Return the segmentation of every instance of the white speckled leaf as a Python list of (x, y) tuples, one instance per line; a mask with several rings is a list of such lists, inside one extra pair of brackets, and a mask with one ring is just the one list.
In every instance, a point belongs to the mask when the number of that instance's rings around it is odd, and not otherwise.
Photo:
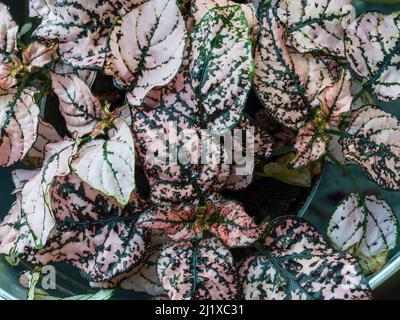
[(338, 251), (330, 247), (322, 235), (306, 221), (296, 217), (282, 217), (270, 222), (264, 243), (265, 249), (257, 255), (251, 256), (244, 260), (239, 269), (239, 274), (242, 281), (243, 295), (246, 300), (327, 300), (342, 299), (355, 300), (372, 298), (368, 282), (356, 260), (350, 254)]
[(361, 194), (352, 193), (339, 203), (329, 223), (328, 230), (328, 236), (338, 249), (348, 251), (356, 255), (360, 254), (367, 257), (372, 257), (392, 249), (396, 246), (398, 223), (396, 216), (390, 207), (385, 201), (377, 199), (375, 196), (367, 196), (364, 198)]
[(117, 85), (122, 87), (129, 91), (128, 100), (131, 105), (139, 106), (147, 94), (152, 88), (165, 85), (172, 80), (178, 71), (182, 62), (186, 36), (185, 22), (175, 1), (163, 0), (153, 0), (143, 4), (125, 16), (113, 27), (110, 37), (110, 53), (107, 60), (106, 73), (115, 77)]
[(16, 169), (12, 171), (12, 179), (15, 186), (17, 190), (21, 189), (25, 183), (35, 176), (39, 171), (39, 169), (35, 170), (17, 169)]
[(49, 235), (55, 225), (51, 204), (50, 189), (56, 177), (64, 176), (70, 173), (70, 169), (69, 165), (71, 157), (76, 153), (76, 142), (68, 138), (64, 139), (56, 143), (47, 144), (45, 150), (46, 155), (42, 169), (24, 185), (21, 191), (22, 198), (21, 203), (22, 212), (26, 215), (27, 222), (34, 237), (36, 247), (40, 248), (45, 245)]
[(332, 61), (323, 59), (309, 54), (305, 55), (291, 52), (286, 45), (286, 31), (285, 27), (279, 20), (272, 9), (266, 9), (262, 11), (261, 22), (261, 29), (258, 43), (255, 54), (255, 73), (254, 82), (256, 93), (264, 105), (274, 118), (286, 126), (292, 128), (297, 128), (303, 126), (310, 110), (314, 107), (319, 104), (315, 99), (322, 90), (328, 86), (331, 86), (335, 80), (330, 73), (330, 66)]
[(128, 203), (132, 192), (135, 188), (135, 179), (134, 175), (135, 163), (135, 153), (133, 137), (129, 127), (123, 120), (117, 120), (110, 139), (106, 140), (101, 138), (91, 140), (83, 144), (72, 161), (71, 166), (76, 174), (84, 181), (94, 188), (116, 199), (120, 204), (125, 205)]
[(80, 270), (82, 274), (87, 280), (99, 282), (108, 280), (129, 272), (140, 266), (144, 259), (150, 246), (149, 232), (136, 227), (135, 222), (138, 213), (145, 209), (146, 203), (137, 194), (133, 195), (129, 204), (125, 209), (117, 205), (116, 202), (90, 187), (73, 173), (63, 177), (56, 178), (50, 190), (51, 203), (56, 224), (48, 239), (47, 244), (41, 249), (35, 248), (32, 237), (26, 222), (27, 218), (24, 211), (18, 210), (18, 203), (0, 226), (0, 252), (13, 250), (17, 257), (39, 266), (57, 262), (64, 262), (72, 265)]
[(76, 132), (81, 137), (92, 132), (93, 129), (97, 123), (101, 118), (101, 104), (97, 97), (93, 96), (90, 89), (87, 84), (76, 75), (72, 74), (60, 75), (53, 73), (51, 74), (52, 82), (52, 87), (59, 100), (59, 106), (61, 113), (65, 119), (68, 130), (72, 133)]
[[(207, 14), (207, 12), (214, 8), (219, 8), (227, 6), (236, 6), (239, 4), (233, 1), (227, 0), (193, 0), (191, 4), (191, 12), (196, 24), (200, 22), (203, 17)], [(255, 37), (258, 29), (258, 21), (256, 15), (256, 11), (252, 3), (245, 3), (240, 5), (245, 15), (247, 23), (249, 28), (252, 32)]]
[(400, 121), (393, 115), (383, 111), (373, 106), (367, 106), (353, 113), (351, 122), (347, 132), (353, 136), (341, 139), (341, 143), (343, 147), (343, 151), (347, 159), (351, 160), (360, 165), (366, 175), (381, 187), (390, 190), (400, 190)]
[(49, 13), (51, 9), (51, 8), (56, 2), (56, 0), (29, 0), (29, 16), (32, 17), (46, 17)]
[(345, 36), (346, 55), (352, 69), (361, 77), (365, 78), (367, 82), (363, 85), (368, 89), (372, 88), (379, 100), (386, 101), (390, 101), (395, 100), (400, 97), (400, 71), (398, 67), (400, 62), (400, 12), (396, 12), (386, 15), (376, 12), (369, 12), (361, 15), (349, 26)]
[(192, 80), (192, 85), (199, 107), (202, 111), (202, 126), (211, 125), (211, 130), (220, 132), (238, 125), (251, 86), (254, 66), (251, 49), (251, 39), (244, 14), (239, 5), (232, 7), (216, 8), (209, 11), (195, 28), (191, 35), (192, 43), (189, 70)]
[(108, 39), (109, 33), (113, 25), (119, 17), (124, 15), (143, 1), (137, 0), (111, 0), (107, 1), (99, 0), (59, 0), (55, 2), (50, 11), (44, 18), (34, 34), (41, 39), (53, 41), (59, 41), (59, 54), (64, 62), (78, 68), (94, 68), (98, 69), (104, 66), (108, 48)]
[(341, 57), (345, 56), (343, 39), (344, 39), (345, 28), (351, 22), (352, 14), (354, 9), (351, 0), (278, 0), (276, 7), (279, 19), (286, 25), (288, 36), (288, 44), (297, 50), (302, 53), (320, 51)]
[(40, 165), (44, 159), (45, 153), (45, 147), (47, 143), (54, 143), (62, 139), (62, 138), (55, 129), (52, 125), (42, 120), (42, 118), (39, 118), (38, 128), (37, 133), (37, 138), (35, 142), (25, 158), (24, 161), (36, 165)]
[(17, 49), (17, 38), (18, 26), (12, 18), (6, 5), (0, 2), (0, 62), (4, 62), (8, 58), (10, 54), (15, 52)]
[(224, 247), (221, 241), (215, 238), (209, 238), (198, 241), (187, 241), (175, 242), (165, 245), (158, 260), (157, 270), (158, 276), (168, 296), (173, 300), (233, 300), (238, 298), (238, 280), (233, 258), (229, 250)]
[(11, 90), (7, 93), (0, 94), (0, 166), (9, 166), (22, 159), (23, 159), (34, 143), (37, 137), (37, 130), (39, 118), (39, 109), (33, 99), (34, 88), (27, 88), (21, 91)]

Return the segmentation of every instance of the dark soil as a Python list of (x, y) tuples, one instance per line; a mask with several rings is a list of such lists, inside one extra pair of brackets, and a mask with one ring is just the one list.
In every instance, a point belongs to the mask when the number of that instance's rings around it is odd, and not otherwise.
[(308, 188), (298, 187), (293, 185), (289, 185), (273, 178), (262, 178), (255, 181), (248, 187), (244, 190), (235, 192), (229, 191), (225, 191), (223, 194), (227, 197), (235, 199), (243, 204), (247, 213), (254, 217), (255, 221), (258, 223), (262, 222), (265, 218), (270, 217), (271, 219), (285, 215), (296, 215), (304, 204), (311, 190)]

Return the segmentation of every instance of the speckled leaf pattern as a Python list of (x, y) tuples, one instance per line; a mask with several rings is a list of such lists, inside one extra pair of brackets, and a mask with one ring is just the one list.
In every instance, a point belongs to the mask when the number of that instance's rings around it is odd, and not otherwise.
[(101, 118), (101, 105), (99, 99), (92, 94), (88, 85), (76, 75), (72, 74), (60, 75), (53, 73), (51, 74), (52, 82), (52, 86), (53, 90), (59, 99), (59, 106), (61, 113), (65, 119), (68, 130), (72, 133), (77, 133), (80, 137), (90, 133)]
[(38, 173), (40, 169), (34, 170), (20, 169), (16, 169), (12, 171), (11, 176), (12, 174), (12, 179), (16, 189), (17, 190), (19, 191), (27, 181), (28, 181), (32, 178)]
[(108, 49), (108, 36), (111, 29), (118, 17), (126, 14), (143, 1), (137, 0), (112, 0), (108, 1), (98, 0), (60, 0), (55, 2), (50, 11), (43, 19), (41, 23), (35, 32), (35, 36), (45, 40), (59, 40), (59, 52), (62, 60), (66, 63), (78, 68), (94, 68), (98, 69), (103, 67)]
[[(227, 6), (237, 6), (238, 4), (237, 2), (226, 0), (192, 0), (191, 7), (191, 12), (193, 17), (196, 24), (200, 22), (203, 17), (213, 8), (219, 8)], [(240, 5), (245, 15), (248, 26), (255, 38), (258, 30), (258, 22), (255, 9), (252, 3), (245, 3)]]
[(32, 17), (38, 17), (36, 16), (42, 17), (46, 17), (49, 13), (51, 9), (51, 7), (55, 5), (56, 1), (57, 0), (29, 0), (29, 16)]
[(342, 72), (341, 78), (334, 82), (321, 91), (317, 98), (320, 104), (316, 117), (313, 123), (307, 124), (299, 129), (295, 142), (296, 157), (293, 160), (290, 165), (294, 168), (298, 169), (318, 160), (326, 153), (331, 137), (324, 132), (325, 129), (334, 128), (340, 125), (343, 115), (350, 111), (352, 102), (352, 97), (350, 89), (351, 85), (351, 76), (348, 70)]
[(334, 299), (369, 299), (371, 295), (367, 280), (355, 259), (350, 254), (337, 251), (329, 246), (324, 238), (307, 222), (297, 217), (281, 217), (271, 222), (268, 228), (267, 235), (264, 243), (265, 249), (257, 255), (248, 257), (240, 266), (239, 274), (242, 280), (243, 295), (246, 300), (311, 300)]
[(4, 62), (12, 53), (16, 52), (17, 48), (17, 37), (18, 27), (10, 14), (7, 6), (0, 2), (0, 63)]
[(352, 193), (339, 203), (329, 223), (328, 230), (328, 236), (339, 249), (352, 252), (357, 256), (359, 253), (367, 257), (372, 257), (394, 248), (396, 245), (398, 222), (394, 212), (386, 202), (373, 196), (367, 196), (364, 198), (361, 194)]
[(382, 188), (390, 190), (400, 190), (400, 142), (400, 121), (394, 116), (373, 106), (366, 106), (353, 113), (351, 122), (347, 131), (352, 137), (342, 139), (341, 142), (346, 158), (355, 162), (360, 165), (364, 172), (368, 177)]
[(210, 197), (206, 206), (200, 206), (194, 203), (181, 203), (177, 205), (160, 205), (147, 211), (139, 218), (137, 223), (139, 227), (161, 230), (174, 241), (191, 240), (201, 238), (208, 232), (212, 234), (219, 239), (228, 247), (246, 247), (258, 240), (261, 234), (261, 230), (250, 216), (246, 212), (243, 206), (237, 202), (221, 198), (221, 196), (216, 195)]
[(22, 200), (21, 201), (21, 208), (25, 216), (34, 238), (36, 246), (40, 248), (45, 245), (49, 235), (55, 226), (55, 223), (51, 205), (50, 189), (56, 177), (60, 177), (69, 174), (70, 170), (69, 165), (70, 159), (76, 152), (76, 142), (68, 138), (62, 140), (55, 143), (47, 144), (45, 148), (45, 159), (42, 169), (24, 185), (21, 191)]
[(125, 16), (113, 27), (110, 37), (110, 53), (107, 60), (106, 73), (114, 76), (117, 85), (122, 87), (129, 91), (128, 98), (129, 103), (134, 106), (140, 106), (144, 98), (152, 88), (165, 85), (172, 80), (178, 71), (182, 62), (186, 36), (185, 22), (175, 1), (163, 0), (153, 0), (143, 4)]
[(121, 282), (121, 288), (138, 292), (143, 292), (148, 294), (152, 296), (156, 296), (165, 294), (164, 290), (158, 278), (157, 271), (157, 261), (160, 254), (160, 249), (161, 248), (157, 247), (150, 250), (148, 257), (138, 269), (137, 273)]
[(329, 140), (329, 136), (325, 134), (319, 132), (317, 127), (312, 124), (307, 125), (299, 129), (295, 142), (296, 157), (289, 164), (292, 168), (297, 169), (306, 166), (312, 162), (319, 160), (326, 152)]
[(54, 143), (61, 140), (62, 138), (55, 129), (52, 125), (39, 118), (37, 133), (37, 138), (32, 147), (27, 154), (24, 161), (36, 166), (41, 165), (45, 155), (45, 147), (47, 143)]
[(352, 14), (354, 9), (351, 0), (278, 0), (276, 7), (279, 19), (284, 23), (287, 29), (288, 37), (288, 44), (300, 52), (314, 52), (319, 51), (342, 57), (345, 57), (344, 45), (343, 41), (346, 27), (351, 22)]
[(56, 52), (57, 46), (56, 44), (51, 45), (47, 46), (38, 42), (34, 42), (28, 46), (24, 51), (22, 56), (23, 58), (23, 62), (31, 72), (33, 67), (41, 68), (50, 63), (53, 59)]
[(134, 175), (135, 163), (135, 154), (133, 137), (129, 127), (123, 120), (118, 120), (115, 124), (115, 129), (113, 129), (109, 140), (100, 138), (91, 140), (82, 144), (79, 149), (71, 164), (72, 169), (82, 180), (86, 182), (94, 188), (116, 199), (120, 204), (125, 205), (129, 202), (130, 196), (135, 187), (135, 179)]
[(255, 54), (255, 71), (254, 84), (256, 92), (261, 101), (274, 118), (286, 126), (292, 128), (296, 128), (300, 127), (304, 124), (310, 110), (319, 103), (315, 100), (319, 93), (326, 87), (331, 85), (335, 80), (330, 73), (330, 68), (326, 67), (332, 62), (309, 54), (303, 55), (291, 52), (286, 45), (286, 31), (285, 27), (279, 20), (272, 9), (266, 9), (262, 11), (261, 23), (261, 29), (258, 43)]
[[(132, 197), (129, 206), (124, 210), (111, 200), (92, 188), (73, 174), (57, 178), (51, 190), (52, 205), (54, 217), (57, 222), (55, 229), (51, 232), (47, 244), (41, 249), (35, 249), (27, 227), (25, 211), (15, 210), (8, 215), (6, 219), (8, 223), (0, 225), (0, 250), (7, 247), (12, 248), (17, 256), (37, 265), (44, 265), (54, 262), (65, 262), (74, 266), (90, 281), (104, 281), (135, 269), (142, 263), (150, 244), (149, 233), (144, 230), (135, 227), (134, 222), (138, 213), (145, 208), (145, 202), (136, 195)], [(17, 237), (10, 238), (4, 234), (4, 239), (2, 230), (11, 232), (18, 231)]]
[(212, 9), (207, 13), (191, 34), (192, 42), (192, 50), (189, 70), (192, 80), (192, 86), (197, 99), (197, 103), (202, 113), (201, 123), (204, 128), (207, 124), (212, 131), (219, 132), (238, 125), (252, 83), (254, 65), (251, 49), (251, 40), (244, 13), (239, 6)]
[(33, 99), (34, 88), (27, 88), (23, 90), (11, 90), (7, 93), (0, 93), (0, 166), (9, 166), (22, 159), (23, 159), (34, 143), (37, 137), (37, 130), (39, 118), (39, 109)]
[(188, 300), (192, 299), (201, 300), (233, 300), (238, 298), (238, 278), (232, 255), (223, 245), (222, 242), (214, 238), (209, 238), (196, 242), (186, 241), (169, 243), (164, 247), (158, 260), (157, 270), (158, 276), (164, 288), (170, 299), (175, 300)]
[(364, 84), (368, 89), (372, 87), (379, 100), (386, 101), (390, 101), (395, 100), (400, 97), (400, 71), (398, 67), (400, 60), (400, 13), (396, 12), (386, 15), (376, 12), (369, 12), (360, 15), (348, 28), (345, 39), (346, 53), (347, 59), (352, 69), (361, 77), (365, 78), (367, 82)]

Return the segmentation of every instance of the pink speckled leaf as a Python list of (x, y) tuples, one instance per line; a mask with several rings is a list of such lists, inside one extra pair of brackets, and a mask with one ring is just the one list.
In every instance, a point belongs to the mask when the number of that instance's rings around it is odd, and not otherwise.
[[(227, 6), (236, 6), (239, 4), (233, 1), (227, 0), (192, 0), (191, 7), (190, 7), (192, 15), (196, 24), (201, 22), (201, 20), (211, 9), (216, 8), (221, 8)], [(254, 5), (251, 3), (245, 3), (240, 5), (240, 6), (244, 13), (249, 29), (255, 38), (257, 34), (258, 30), (258, 22)]]
[(83, 143), (79, 148), (78, 152), (71, 163), (72, 170), (83, 180), (94, 188), (116, 199), (120, 204), (125, 205), (128, 203), (132, 192), (135, 188), (135, 179), (134, 175), (135, 169), (135, 156), (134, 141), (129, 127), (124, 121), (119, 119), (115, 124), (115, 128), (109, 131), (110, 139), (96, 138)]
[(258, 43), (255, 54), (255, 73), (254, 82), (256, 93), (264, 105), (273, 117), (285, 126), (292, 128), (297, 128), (303, 126), (310, 112), (314, 107), (320, 105), (316, 99), (319, 93), (328, 86), (331, 86), (336, 79), (331, 73), (331, 61), (308, 54), (305, 55), (291, 52), (286, 45), (286, 30), (284, 25), (279, 20), (272, 9), (263, 9), (261, 19), (261, 29)]
[(216, 221), (212, 222), (209, 227), (209, 231), (216, 237), (220, 239), (228, 248), (240, 247), (245, 247), (250, 245), (259, 239), (262, 230), (257, 226), (252, 217), (247, 214), (243, 206), (237, 202), (233, 201), (225, 201), (223, 200), (217, 209), (218, 211), (218, 215)]
[[(55, 229), (51, 232), (46, 245), (41, 249), (36, 249), (30, 236), (26, 221), (27, 217), (24, 211), (15, 210), (8, 215), (5, 222), (0, 226), (0, 252), (11, 247), (17, 256), (36, 265), (44, 265), (55, 262), (65, 262), (78, 268), (87, 279), (93, 281), (105, 281), (124, 273), (132, 271), (142, 263), (150, 244), (149, 233), (136, 227), (134, 223), (139, 212), (145, 208), (146, 203), (136, 195), (132, 197), (129, 206), (123, 209), (111, 199), (103, 195), (72, 174), (64, 177), (60, 177), (56, 179), (50, 191), (54, 217), (57, 222)], [(12, 238), (4, 234), (6, 230), (14, 234)]]
[(188, 241), (174, 242), (163, 247), (161, 254), (158, 260), (157, 270), (158, 276), (168, 296), (173, 300), (188, 300), (192, 299), (201, 300), (233, 300), (238, 298), (238, 278), (232, 255), (223, 245), (220, 240), (213, 238), (209, 238), (198, 241)]
[(21, 91), (11, 90), (9, 92), (0, 94), (0, 166), (9, 166), (22, 159), (23, 159), (34, 143), (37, 137), (37, 130), (39, 118), (39, 109), (33, 98), (34, 88), (27, 88)]
[(57, 49), (57, 45), (55, 44), (48, 46), (38, 42), (34, 42), (28, 46), (24, 51), (22, 56), (23, 58), (23, 62), (27, 67), (29, 71), (32, 71), (32, 68), (35, 67), (39, 68), (44, 66), (51, 62), (54, 58)]
[(59, 42), (59, 54), (64, 62), (78, 68), (103, 68), (108, 50), (108, 36), (113, 25), (119, 17), (125, 15), (143, 1), (137, 0), (111, 0), (107, 1), (99, 0), (58, 0), (54, 4), (48, 14), (44, 16), (39, 26), (36, 30), (34, 34), (41, 39)]
[(59, 142), (47, 144), (45, 148), (45, 157), (42, 169), (24, 185), (21, 191), (22, 200), (21, 201), (21, 208), (25, 216), (34, 238), (36, 247), (40, 248), (45, 245), (50, 233), (55, 226), (55, 222), (52, 207), (50, 193), (50, 188), (54, 182), (55, 178), (67, 175), (70, 171), (69, 163), (71, 158), (76, 152), (77, 147), (75, 141), (68, 138), (65, 138)]
[(156, 296), (165, 294), (164, 290), (157, 275), (157, 262), (160, 255), (160, 247), (155, 247), (150, 250), (148, 256), (143, 263), (138, 269), (136, 273), (130, 277), (121, 282), (121, 288), (138, 292), (143, 292), (148, 294), (152, 296)]
[(292, 300), (369, 299), (371, 295), (367, 280), (355, 259), (350, 254), (337, 251), (329, 246), (323, 236), (312, 226), (307, 222), (297, 217), (282, 217), (275, 220), (269, 225), (264, 243), (265, 248), (257, 255), (251, 256), (244, 260), (240, 267), (239, 272), (242, 281), (243, 295), (246, 300)]
[(354, 9), (351, 0), (309, 0), (300, 2), (297, 0), (278, 0), (275, 9), (277, 11), (279, 19), (284, 23), (287, 29), (288, 37), (288, 44), (293, 47), (301, 53), (318, 51), (342, 57), (345, 57), (344, 42), (345, 29), (351, 21)]
[(352, 136), (341, 139), (341, 142), (346, 158), (355, 162), (360, 165), (367, 177), (384, 189), (393, 190), (400, 190), (400, 121), (393, 115), (383, 111), (373, 106), (367, 106), (353, 113), (351, 122), (347, 132)]
[(193, 89), (196, 96), (198, 106), (202, 109), (201, 121), (203, 125), (208, 125), (209, 129), (215, 132), (220, 132), (238, 125), (251, 86), (254, 66), (251, 49), (251, 40), (244, 14), (239, 5), (231, 7), (217, 8), (210, 10), (195, 28), (191, 35), (192, 44), (189, 71), (191, 76)]
[(17, 40), (18, 26), (10, 15), (8, 7), (4, 4), (0, 2), (0, 63), (2, 63), (13, 53), (17, 52)]
[(68, 130), (72, 133), (76, 132), (81, 137), (92, 132), (93, 129), (97, 123), (101, 118), (101, 104), (97, 97), (93, 96), (88, 85), (75, 74), (60, 75), (53, 73), (51, 74), (52, 82), (52, 86), (53, 90), (59, 99), (59, 106), (61, 113), (65, 119)]
[(52, 125), (39, 118), (38, 128), (37, 133), (37, 138), (35, 142), (25, 158), (24, 161), (28, 163), (39, 167), (42, 163), (45, 155), (45, 147), (47, 143), (54, 143), (60, 141), (62, 138), (55, 129)]
[(386, 101), (390, 101), (395, 100), (400, 97), (400, 71), (398, 67), (400, 60), (400, 12), (396, 12), (386, 15), (376, 12), (367, 12), (359, 16), (348, 28), (345, 39), (346, 55), (348, 61), (352, 69), (361, 77), (366, 79), (365, 88), (370, 90), (372, 88), (379, 100)]
[(361, 194), (352, 193), (339, 203), (329, 223), (328, 230), (328, 236), (338, 249), (348, 251), (356, 256), (367, 257), (374, 257), (395, 247), (397, 238), (398, 221), (393, 211), (385, 201), (377, 199), (375, 196), (367, 196), (364, 198)]
[(296, 169), (306, 166), (312, 162), (319, 160), (326, 152), (328, 143), (330, 138), (328, 135), (319, 133), (317, 128), (312, 124), (307, 125), (299, 129), (295, 142), (296, 157), (291, 161), (290, 166)]
[(178, 71), (182, 62), (186, 36), (185, 22), (175, 1), (163, 0), (152, 0), (139, 6), (123, 17), (113, 27), (109, 42), (110, 50), (105, 70), (107, 74), (114, 76), (117, 85), (129, 91), (128, 98), (129, 103), (134, 106), (140, 106), (144, 98), (152, 88), (165, 85), (172, 80)]

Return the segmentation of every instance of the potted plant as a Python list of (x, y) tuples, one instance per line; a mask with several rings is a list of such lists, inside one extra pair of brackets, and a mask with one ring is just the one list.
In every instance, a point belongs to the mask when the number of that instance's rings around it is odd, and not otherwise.
[[(355, 163), (381, 188), (396, 191), (400, 190), (400, 122), (395, 116), (379, 107), (379, 101), (394, 101), (400, 96), (400, 13), (367, 12), (357, 15), (351, 0), (306, 0), (306, 12), (293, 0), (266, 1), (256, 5), (222, 0), (72, 1), (29, 0), (29, 15), (33, 21), (18, 27), (5, 4), (0, 5), (2, 41), (0, 45), (0, 165), (7, 168), (21, 162), (26, 167), (12, 170), (16, 200), (0, 226), (0, 252), (12, 264), (27, 263), (33, 268), (20, 274), (19, 282), (29, 289), (28, 299), (48, 297), (37, 286), (45, 268), (60, 262), (73, 266), (93, 288), (104, 289), (86, 299), (110, 299), (114, 288), (121, 287), (164, 299), (370, 299), (371, 291), (366, 275), (379, 271), (387, 263), (389, 251), (396, 246), (398, 222), (395, 213), (385, 201), (362, 191), (346, 166)], [(354, 192), (341, 200), (331, 218), (325, 237), (302, 216), (318, 185), (325, 160), (338, 166), (354, 185)]]

